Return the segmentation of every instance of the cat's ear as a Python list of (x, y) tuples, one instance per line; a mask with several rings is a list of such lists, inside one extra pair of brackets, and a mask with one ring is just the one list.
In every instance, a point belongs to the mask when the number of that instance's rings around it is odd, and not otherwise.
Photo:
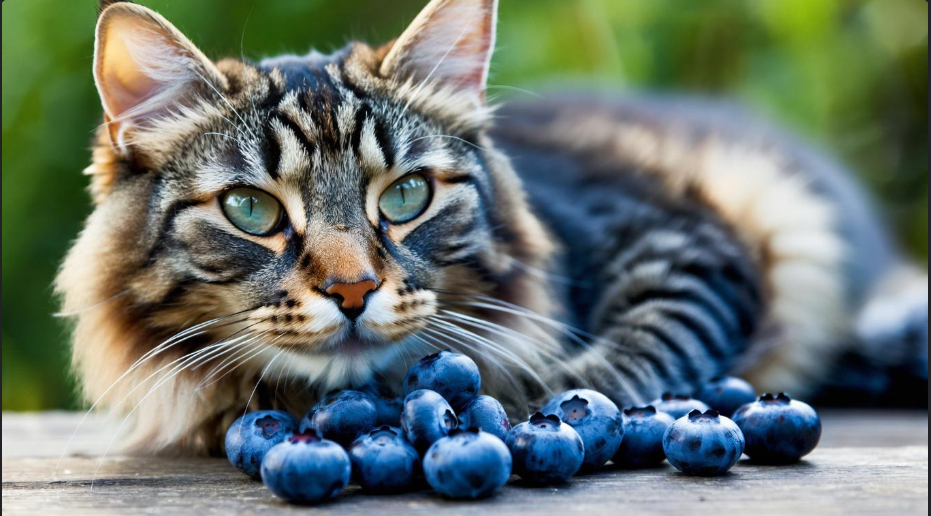
[(227, 88), (227, 80), (210, 60), (179, 31), (164, 18), (150, 9), (130, 3), (116, 3), (104, 8), (97, 21), (93, 74), (109, 126), (111, 141), (116, 148), (124, 149), (124, 136), (131, 128), (168, 113), (173, 107), (191, 100), (205, 88), (223, 90)]
[(435, 81), (441, 85), (449, 87), (472, 98), (477, 106), (484, 104), (484, 95), (490, 61), (494, 47), (498, 0), (432, 0), (394, 43), (381, 64), (380, 72), (383, 76), (416, 82)]

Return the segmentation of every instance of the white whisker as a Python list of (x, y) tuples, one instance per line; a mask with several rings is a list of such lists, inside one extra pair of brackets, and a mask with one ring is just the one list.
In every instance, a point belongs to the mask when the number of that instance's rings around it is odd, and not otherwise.
[[(462, 346), (471, 351), (477, 355), (482, 355), (481, 351), (485, 347), (484, 343), (478, 342), (468, 335), (464, 334), (453, 335), (436, 328), (426, 328), (422, 330), (422, 334), (425, 338), (429, 338), (442, 344), (445, 344), (439, 339), (453, 339), (456, 345)], [(499, 362), (495, 361), (484, 360), (483, 363), (494, 367), (502, 373), (513, 387), (514, 391), (523, 402), (525, 406), (529, 404), (523, 388), (521, 384), (515, 377), (511, 370)], [(451, 348), (455, 351), (462, 352), (446, 342), (447, 347)]]
[(619, 343), (608, 340), (541, 315), (519, 306), (497, 299), (479, 295), (460, 294), (453, 292), (446, 292), (451, 294), (481, 299), (485, 302), (450, 302), (456, 304), (506, 313), (524, 317), (555, 329), (583, 348), (614, 378), (618, 385), (634, 396), (638, 392), (615, 366), (609, 361), (588, 342), (581, 338), (580, 335), (590, 338), (597, 343), (605, 345), (615, 350), (631, 352), (637, 351)]
[[(57, 472), (64, 457), (81, 427), (89, 416), (116, 385), (146, 362), (166, 350), (182, 342), (205, 333), (203, 329), (226, 319), (240, 315), (253, 309), (248, 309), (224, 316), (215, 318), (186, 329), (173, 335), (141, 356), (100, 395), (85, 412), (66, 443), (59, 457), (53, 472), (53, 478), (57, 478)], [(151, 376), (142, 382), (148, 381)]]
[(254, 140), (258, 141), (259, 139), (251, 129), (243, 118), (229, 101), (219, 90), (215, 85), (205, 77), (196, 71), (193, 72), (198, 75), (220, 98), (224, 102), (243, 125), (243, 127), (247, 130)]
[(433, 138), (444, 138), (456, 140), (466, 144), (475, 148), (482, 151), (486, 151), (486, 149), (474, 143), (457, 136), (441, 134), (436, 134), (434, 135), (428, 135), (419, 137), (409, 141), (408, 144), (412, 144), (416, 142), (424, 139)]
[(441, 326), (440, 328), (433, 326), (423, 329), (442, 333), (446, 333), (467, 339), (476, 345), (481, 346), (491, 351), (508, 360), (518, 367), (541, 386), (549, 395), (553, 393), (546, 381), (528, 364), (522, 359), (511, 351), (484, 337), (454, 324), (433, 318), (432, 322)]
[[(585, 377), (565, 362), (566, 357), (564, 353), (558, 353), (548, 349), (552, 346), (537, 339), (533, 339), (505, 326), (500, 325), (472, 317), (447, 310), (441, 310), (440, 312), (447, 315), (461, 323), (485, 330), (495, 334), (506, 338), (522, 340), (536, 345), (535, 350), (544, 354), (551, 362), (564, 370), (571, 375), (577, 380), (583, 383), (585, 382)], [(442, 320), (451, 320), (439, 315), (434, 316)]]
[[(270, 360), (261, 373), (244, 407), (243, 416), (248, 412), (248, 408), (265, 375), (274, 363), (286, 350), (285, 348), (281, 348)], [(241, 432), (244, 420), (240, 419), (239, 432)]]
[(456, 39), (451, 43), (449, 47), (434, 66), (428, 74), (420, 83), (411, 94), (403, 109), (406, 112), (414, 100), (421, 94), (423, 89), (428, 85), (430, 80), (434, 74), (455, 48), (466, 34), (470, 28), (470, 27), (467, 23), (460, 32)]
[(176, 365), (153, 386), (148, 391), (133, 407), (125, 416), (113, 434), (103, 454), (99, 460), (93, 475), (90, 490), (92, 491), (100, 468), (108, 455), (111, 448), (117, 438), (125, 425), (138, 408), (154, 393), (163, 385), (174, 378), (191, 363), (204, 358), (204, 355), (209, 356), (219, 351), (221, 355), (226, 351), (222, 348), (228, 344), (224, 341), (219, 343), (211, 345), (192, 353), (185, 355), (180, 358), (173, 361), (166, 366), (160, 369), (151, 375), (129, 392), (121, 401), (125, 401), (130, 394), (136, 390), (144, 383), (156, 374), (172, 364), (180, 361), (181, 363)]
[(87, 307), (69, 312), (57, 312), (53, 314), (54, 317), (59, 318), (70, 317), (86, 313), (100, 307), (121, 297), (129, 293), (130, 289), (126, 289), (108, 298)]
[[(205, 383), (223, 370), (218, 369), (202, 380), (195, 389), (196, 392), (220, 381), (241, 366), (265, 351), (271, 348), (271, 346), (260, 341), (258, 338), (265, 335), (271, 331), (269, 330), (249, 342), (250, 345), (255, 344), (260, 349), (248, 349), (228, 363), (226, 372), (209, 383)], [(280, 336), (275, 338), (272, 342), (277, 341)], [(243, 359), (245, 355), (250, 355)], [(233, 363), (232, 367), (228, 366)]]
[(538, 93), (523, 88), (507, 85), (491, 84), (486, 85), (486, 90), (501, 89), (513, 91), (526, 94), (533, 97), (540, 99), (544, 99), (545, 97)]

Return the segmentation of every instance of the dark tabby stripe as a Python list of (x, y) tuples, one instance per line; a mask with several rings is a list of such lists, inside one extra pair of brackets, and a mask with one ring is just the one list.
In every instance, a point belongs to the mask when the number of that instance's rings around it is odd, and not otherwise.
[(260, 151), (262, 155), (266, 171), (272, 179), (277, 180), (279, 176), (279, 166), (281, 159), (281, 145), (277, 138), (273, 136), (274, 132), (271, 127), (269, 123), (265, 124), (265, 137), (260, 144)]
[(350, 145), (353, 152), (358, 156), (362, 134), (366, 120), (371, 116), (372, 112), (371, 107), (366, 103), (362, 103), (360, 108), (358, 108), (355, 114), (354, 125), (353, 131), (350, 138)]
[(151, 265), (165, 248), (166, 240), (169, 233), (172, 229), (176, 218), (186, 210), (202, 204), (202, 201), (189, 199), (180, 199), (173, 202), (167, 209), (157, 232), (155, 242), (147, 253), (146, 265)]
[(294, 121), (290, 117), (278, 111), (273, 117), (278, 121), (293, 134), (306, 153), (309, 159), (314, 156), (315, 147), (302, 128)]
[[(677, 328), (676, 334), (655, 339), (654, 343), (662, 346), (675, 355), (683, 371), (688, 371), (689, 381), (702, 380), (694, 377), (700, 370), (705, 378), (727, 368), (731, 360), (750, 340), (745, 325), (741, 324), (741, 315), (748, 317), (747, 309), (724, 300), (736, 291), (746, 291), (753, 281), (741, 274), (734, 274), (738, 269), (731, 264), (744, 258), (734, 244), (719, 236), (700, 238), (700, 232), (681, 233), (678, 245), (659, 245), (653, 238), (654, 233), (648, 232), (633, 242), (627, 252), (621, 252), (611, 268), (618, 271), (621, 280), (638, 287), (627, 289), (615, 299), (604, 300), (603, 316), (594, 326), (609, 332), (628, 327), (643, 328), (650, 324), (657, 325), (654, 329)], [(679, 377), (654, 364), (653, 371), (668, 384), (675, 384)], [(715, 278), (710, 282), (705, 279), (713, 276), (710, 272), (730, 270), (729, 279)], [(758, 293), (745, 293), (749, 297), (758, 298)], [(711, 370), (698, 365), (714, 364)], [(660, 333), (654, 330), (651, 335)]]

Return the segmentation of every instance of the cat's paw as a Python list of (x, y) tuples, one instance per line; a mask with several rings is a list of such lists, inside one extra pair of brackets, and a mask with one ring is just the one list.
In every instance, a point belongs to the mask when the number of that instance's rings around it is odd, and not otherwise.
[(926, 276), (921, 280), (915, 281), (894, 293), (888, 293), (874, 297), (861, 311), (856, 324), (856, 330), (863, 347), (861, 353), (879, 365), (889, 368), (903, 368), (926, 380), (928, 376), (928, 285)]

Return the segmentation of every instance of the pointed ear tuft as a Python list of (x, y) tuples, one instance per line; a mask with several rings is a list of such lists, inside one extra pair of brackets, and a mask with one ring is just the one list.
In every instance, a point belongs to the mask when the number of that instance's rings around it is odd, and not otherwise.
[(432, 81), (472, 97), (477, 107), (484, 104), (484, 94), (490, 61), (494, 47), (497, 12), (497, 0), (432, 0), (394, 43), (382, 63), (380, 70), (381, 75), (395, 78), (401, 81), (410, 80), (416, 83)]
[(182, 34), (159, 14), (139, 5), (127, 3), (114, 3), (103, 10), (98, 19), (96, 33), (94, 76), (109, 125), (111, 140), (117, 148), (124, 148), (123, 135), (132, 127), (166, 114), (172, 107), (190, 100), (203, 88), (225, 90), (228, 85), (226, 79), (213, 64)]

